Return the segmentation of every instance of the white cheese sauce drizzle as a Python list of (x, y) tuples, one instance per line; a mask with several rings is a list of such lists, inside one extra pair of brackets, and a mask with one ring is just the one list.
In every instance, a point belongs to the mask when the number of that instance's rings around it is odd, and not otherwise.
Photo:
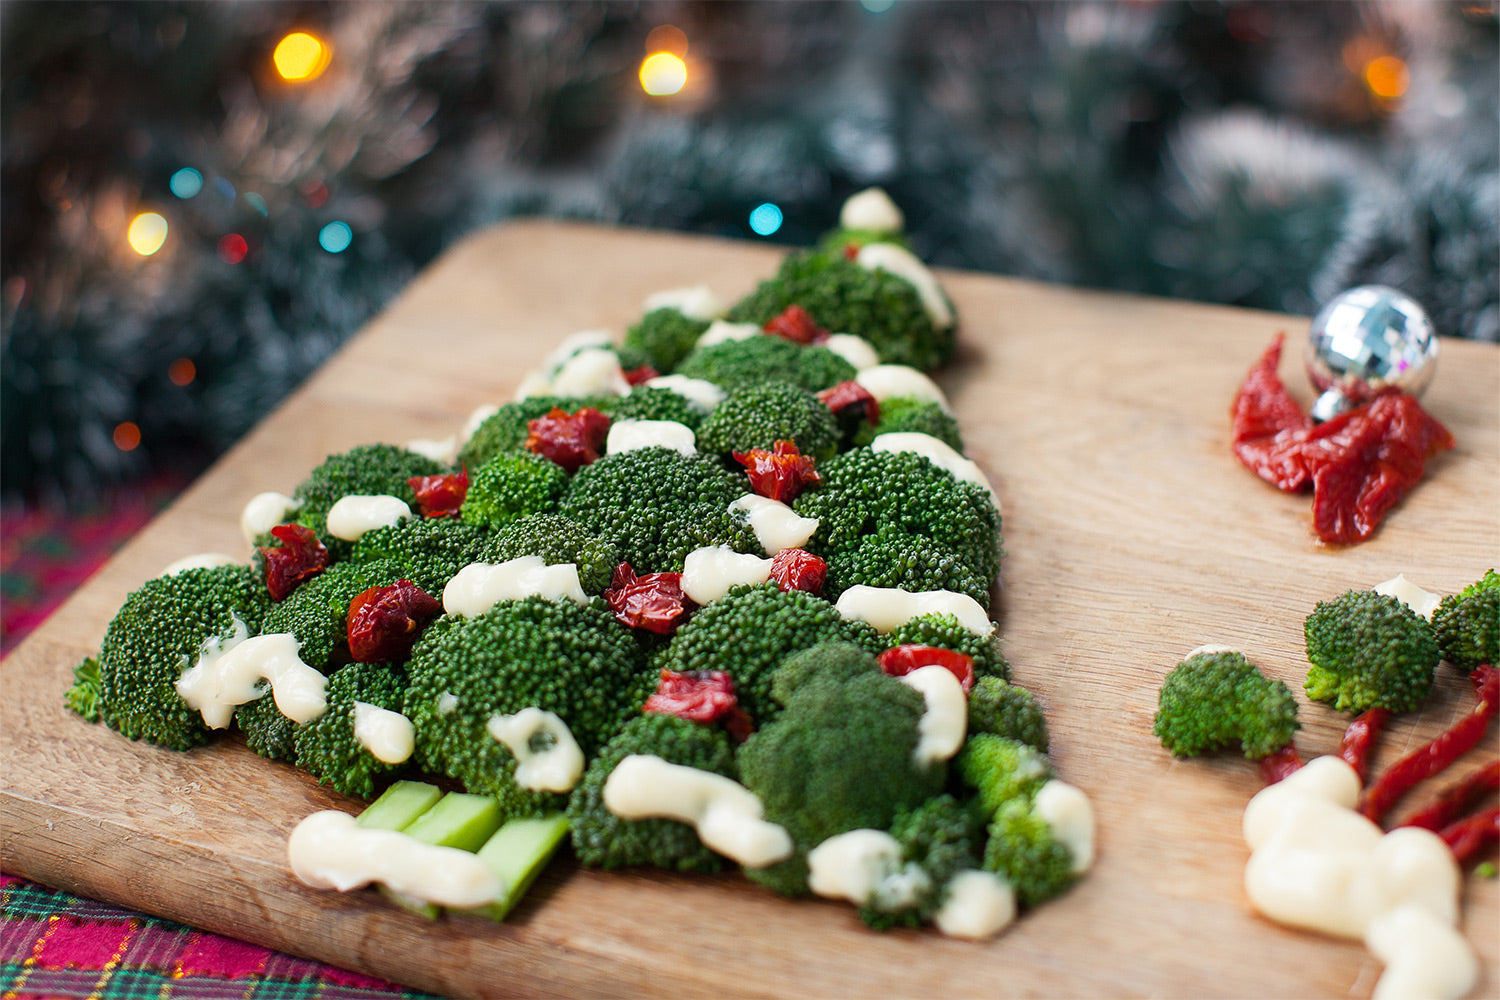
[(408, 760), (414, 751), (414, 726), (411, 720), (402, 714), (366, 702), (355, 701), (352, 707), (354, 735), (360, 746), (381, 762), (394, 765)]
[(882, 188), (872, 187), (858, 192), (846, 199), (840, 210), (840, 226), (846, 229), (861, 230), (893, 234), (898, 234), (904, 231), (904, 216), (900, 209)]
[(300, 507), (300, 502), (283, 494), (268, 491), (257, 494), (248, 501), (242, 510), (240, 518), (240, 527), (242, 535), (249, 544), (254, 545), (259, 537), (270, 531), (274, 527), (287, 521), (289, 514)]
[(726, 395), (722, 388), (710, 381), (677, 374), (655, 376), (643, 383), (642, 387), (664, 389), (673, 392), (687, 400), (697, 409), (706, 413), (711, 412), (722, 402)]
[(1404, 604), (1420, 617), (1430, 619), (1441, 600), (1440, 595), (1428, 591), (1412, 582), (1401, 573), (1371, 588), (1377, 593), (1395, 598)]
[(952, 308), (932, 272), (910, 251), (894, 243), (877, 242), (867, 244), (861, 248), (855, 259), (857, 264), (869, 270), (884, 270), (908, 282), (914, 287), (925, 310), (934, 327), (939, 330), (947, 330), (955, 324)]
[(893, 432), (879, 435), (872, 440), (870, 448), (877, 452), (910, 453), (921, 456), (933, 464), (951, 473), (958, 480), (982, 487), (990, 494), (998, 509), (1001, 503), (990, 482), (978, 465), (938, 438), (919, 432)]
[(871, 905), (884, 912), (896, 912), (916, 905), (922, 894), (931, 888), (931, 879), (916, 864), (902, 864), (900, 844), (887, 832), (871, 829), (855, 829), (826, 839), (808, 852), (808, 887), (814, 894), (827, 898), (848, 900), (858, 906)]
[(689, 456), (697, 454), (695, 433), (691, 428), (679, 422), (662, 420), (637, 420), (625, 419), (611, 422), (606, 439), (606, 453), (613, 454), (651, 447), (665, 447)]
[(1068, 848), (1072, 856), (1071, 872), (1076, 875), (1085, 873), (1092, 867), (1095, 854), (1096, 823), (1091, 803), (1086, 794), (1075, 786), (1054, 778), (1045, 782), (1034, 797), (1034, 810), (1049, 826), (1055, 839)]
[(855, 381), (878, 401), (897, 398), (908, 397), (933, 403), (951, 414), (951, 408), (945, 395), (939, 386), (923, 372), (908, 366), (892, 364), (880, 364), (858, 371)]
[(395, 496), (383, 495), (347, 495), (337, 500), (328, 511), (326, 518), (327, 531), (335, 537), (350, 542), (356, 541), (366, 533), (377, 528), (390, 526), (413, 517), (413, 513), (406, 502)]
[(722, 320), (714, 320), (696, 342), (695, 348), (703, 348), (730, 341), (743, 340), (763, 334), (761, 328), (753, 323), (733, 323)]
[(968, 703), (962, 684), (954, 673), (942, 665), (930, 664), (901, 675), (898, 679), (921, 694), (925, 702), (925, 711), (919, 723), (919, 742), (913, 753), (914, 762), (920, 767), (927, 767), (952, 758), (962, 747), (967, 730)]
[(531, 790), (564, 793), (571, 790), (583, 773), (585, 765), (584, 755), (566, 723), (556, 714), (537, 707), (529, 707), (513, 715), (495, 715), (486, 724), (489, 734), (508, 748), (516, 760), (515, 780), (520, 786)]
[(916, 617), (933, 614), (952, 614), (964, 628), (984, 639), (994, 633), (995, 626), (980, 603), (967, 595), (944, 590), (910, 592), (900, 588), (882, 588), (857, 585), (844, 590), (836, 603), (836, 608), (844, 619), (865, 621), (881, 633), (890, 632)]
[(772, 560), (737, 552), (727, 546), (705, 546), (691, 551), (685, 558), (680, 584), (685, 595), (699, 605), (707, 605), (721, 598), (734, 586), (761, 584), (769, 579)]
[(934, 917), (935, 926), (945, 935), (970, 940), (984, 940), (994, 937), (1015, 921), (1017, 910), (1014, 892), (1009, 883), (994, 873), (978, 870), (965, 870), (956, 875), (945, 885), (943, 901)]
[(874, 346), (868, 341), (856, 335), (845, 333), (833, 333), (821, 345), (849, 362), (858, 372), (880, 365), (880, 357)]
[[(277, 707), (286, 717), (299, 724), (304, 724), (321, 714), (326, 708), (325, 690), (328, 678), (299, 659), (300, 643), (292, 633), (272, 633), (206, 645), (197, 662), (184, 672), (176, 684), (176, 690), (189, 706), (200, 712), (205, 723), (212, 728), (224, 728), (229, 725), (235, 707), (263, 696), (266, 690), (263, 683), (268, 681)], [(245, 627), (237, 621), (238, 631)]]
[(191, 569), (210, 568), (236, 564), (240, 561), (221, 553), (198, 553), (181, 558), (168, 565), (160, 572), (159, 576), (168, 576)]
[(675, 309), (687, 318), (703, 321), (711, 321), (723, 316), (726, 311), (725, 303), (706, 284), (691, 287), (663, 290), (648, 296), (643, 305), (643, 310), (648, 313), (663, 308)]
[(818, 530), (819, 519), (799, 516), (788, 504), (750, 492), (738, 498), (729, 505), (730, 514), (744, 513), (758, 541), (767, 553), (774, 555), (786, 549), (804, 546)]
[(581, 604), (589, 602), (579, 580), (576, 564), (567, 563), (547, 565), (540, 556), (523, 556), (498, 564), (472, 563), (464, 567), (448, 581), (443, 591), (442, 602), (445, 612), (469, 618), (482, 615), (500, 602), (538, 596), (557, 601), (568, 600)]

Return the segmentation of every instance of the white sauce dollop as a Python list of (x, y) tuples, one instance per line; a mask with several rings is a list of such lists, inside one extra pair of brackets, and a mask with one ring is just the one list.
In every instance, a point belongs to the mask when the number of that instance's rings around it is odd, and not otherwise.
[(263, 696), (266, 692), (262, 682), (269, 682), (277, 708), (292, 721), (303, 725), (326, 710), (325, 688), (328, 680), (322, 673), (300, 660), (300, 642), (292, 633), (273, 633), (244, 638), (213, 649), (207, 647), (196, 663), (184, 672), (176, 684), (176, 690), (188, 705), (201, 713), (205, 723), (212, 728), (224, 728), (229, 725), (235, 707)]
[(960, 682), (954, 673), (942, 665), (930, 664), (911, 671), (897, 678), (923, 695), (926, 709), (919, 723), (919, 742), (912, 754), (917, 767), (926, 767), (952, 758), (962, 746), (966, 735), (968, 710), (967, 697)]
[(421, 438), (408, 440), (404, 445), (405, 449), (419, 455), (440, 463), (447, 464), (451, 462), (455, 456), (460, 442), (455, 434), (441, 439), (431, 439)]
[(712, 411), (722, 402), (726, 394), (722, 388), (710, 381), (677, 374), (655, 376), (643, 383), (643, 387), (666, 389), (686, 399), (698, 409), (706, 413)]
[(402, 896), (429, 903), (458, 908), (474, 908), (502, 898), (509, 889), (499, 877), (478, 855), (457, 848), (428, 845), (397, 831), (362, 828), (352, 815), (336, 810), (324, 810), (308, 816), (293, 830), (288, 842), (288, 860), (297, 879), (314, 888), (350, 891), (378, 881)]
[(258, 537), (270, 531), (273, 527), (286, 522), (290, 513), (300, 507), (300, 502), (288, 496), (274, 492), (262, 492), (251, 498), (244, 507), (240, 517), (240, 530), (247, 543), (254, 545)]
[(240, 561), (221, 553), (198, 553), (177, 560), (165, 567), (158, 575), (163, 576), (168, 576), (191, 569), (204, 568), (216, 568), (220, 566), (236, 564)]
[(1441, 600), (1440, 595), (1428, 591), (1412, 582), (1401, 573), (1395, 577), (1385, 581), (1372, 588), (1376, 593), (1396, 598), (1421, 617), (1430, 619)]
[(458, 433), (455, 445), (455, 453), (467, 444), (479, 427), (486, 420), (498, 412), (499, 407), (492, 404), (486, 404), (477, 407), (470, 414)]
[(954, 475), (958, 480), (980, 486), (986, 490), (999, 508), (1000, 501), (988, 479), (976, 463), (961, 454), (945, 442), (928, 434), (917, 432), (894, 432), (877, 435), (870, 444), (872, 451), (916, 454)]
[(725, 313), (726, 305), (706, 284), (683, 288), (664, 290), (648, 296), (643, 305), (644, 312), (649, 312), (664, 308), (675, 309), (687, 318), (705, 321), (715, 320)]
[(614, 421), (610, 424), (606, 440), (606, 453), (613, 454), (651, 447), (665, 447), (690, 456), (697, 453), (695, 433), (690, 427), (676, 421), (623, 419)]
[(843, 228), (897, 234), (904, 230), (904, 215), (882, 188), (872, 186), (849, 197), (841, 207), (839, 224)]
[(785, 503), (750, 492), (730, 503), (729, 513), (744, 512), (757, 540), (768, 554), (774, 555), (785, 549), (803, 546), (813, 537), (819, 525), (819, 519), (802, 517)]
[(1014, 892), (1009, 883), (995, 873), (979, 870), (966, 870), (955, 875), (945, 886), (945, 897), (934, 918), (935, 925), (945, 935), (971, 940), (984, 940), (994, 937), (1015, 921), (1017, 909)]
[(359, 745), (381, 762), (392, 765), (401, 763), (409, 759), (414, 750), (414, 726), (410, 719), (399, 713), (368, 703), (355, 701), (353, 705), (353, 733)]
[[(512, 715), (495, 715), (486, 723), (489, 734), (508, 748), (517, 761), (515, 780), (522, 787), (536, 791), (564, 793), (571, 790), (583, 773), (585, 765), (584, 754), (565, 722), (554, 713), (532, 706)], [(547, 746), (540, 750), (533, 747), (533, 741), (539, 737), (547, 740)]]
[(412, 518), (413, 514), (409, 506), (400, 498), (390, 495), (347, 495), (337, 500), (328, 511), (326, 522), (328, 532), (335, 537), (350, 542), (357, 541), (366, 532), (395, 524), (400, 521)]
[(845, 899), (859, 906), (872, 905), (884, 912), (896, 912), (916, 905), (924, 892), (931, 889), (931, 880), (918, 866), (902, 864), (900, 845), (889, 833), (872, 829), (855, 829), (826, 839), (808, 852), (808, 886), (811, 891), (826, 898)]
[(968, 630), (982, 638), (992, 635), (996, 626), (979, 603), (967, 595), (944, 590), (910, 592), (900, 588), (882, 588), (857, 585), (844, 590), (836, 604), (836, 608), (844, 619), (865, 621), (881, 633), (890, 632), (914, 618), (931, 614), (951, 614)]
[(611, 350), (590, 348), (579, 352), (564, 362), (550, 380), (552, 394), (565, 397), (604, 396), (618, 396), (628, 393), (631, 387), (623, 372), (617, 355)]
[(933, 326), (939, 330), (946, 330), (954, 325), (953, 311), (933, 274), (922, 261), (909, 251), (894, 243), (877, 242), (867, 244), (861, 248), (855, 260), (857, 264), (869, 270), (884, 270), (908, 282), (914, 287)]
[(700, 348), (730, 341), (743, 340), (763, 334), (761, 328), (753, 323), (733, 323), (722, 320), (714, 320), (700, 337), (695, 346)]
[(945, 394), (931, 378), (919, 370), (908, 366), (892, 364), (881, 364), (858, 371), (855, 380), (878, 401), (901, 397), (911, 397), (937, 404), (946, 412), (952, 412)]
[(1034, 799), (1034, 808), (1037, 815), (1048, 823), (1054, 837), (1070, 850), (1073, 860), (1071, 870), (1073, 874), (1083, 874), (1092, 867), (1095, 851), (1096, 824), (1091, 802), (1082, 790), (1058, 779), (1049, 779), (1037, 792)]
[(732, 587), (746, 584), (753, 585), (763, 583), (769, 579), (772, 560), (737, 552), (727, 546), (705, 546), (694, 550), (686, 555), (680, 583), (685, 595), (699, 605), (707, 605), (723, 597)]
[(874, 346), (864, 338), (849, 333), (833, 333), (820, 345), (847, 360), (858, 372), (880, 365), (880, 357)]
[(523, 556), (499, 564), (471, 563), (454, 575), (445, 586), (442, 601), (445, 612), (469, 618), (480, 616), (502, 601), (520, 600), (529, 597), (538, 596), (557, 601), (569, 600), (583, 605), (589, 600), (582, 589), (575, 563), (547, 565), (540, 556)]
[(695, 827), (702, 844), (748, 868), (761, 868), (789, 858), (793, 851), (792, 839), (784, 828), (764, 820), (762, 803), (749, 789), (730, 778), (711, 772), (671, 763), (652, 755), (631, 755), (624, 758), (607, 779), (601, 795), (606, 808), (615, 815), (628, 820), (658, 818), (677, 820)]

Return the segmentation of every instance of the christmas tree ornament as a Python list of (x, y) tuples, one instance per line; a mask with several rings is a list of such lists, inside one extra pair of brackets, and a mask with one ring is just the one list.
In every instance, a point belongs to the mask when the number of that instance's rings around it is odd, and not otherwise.
[(1314, 420), (1322, 422), (1362, 402), (1384, 388), (1395, 387), (1411, 395), (1420, 397), (1435, 372), (1439, 343), (1431, 320), (1419, 302), (1397, 289), (1380, 285), (1363, 285), (1334, 296), (1315, 316), (1309, 328), (1305, 361), (1309, 378), (1321, 394), (1310, 409)]

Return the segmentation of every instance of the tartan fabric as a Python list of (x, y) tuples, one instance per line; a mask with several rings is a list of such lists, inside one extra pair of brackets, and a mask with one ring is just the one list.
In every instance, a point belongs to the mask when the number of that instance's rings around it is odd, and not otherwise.
[(427, 996), (360, 974), (274, 952), (269, 949), (63, 893), (8, 875), (0, 875), (0, 900), (4, 903), (0, 926), (0, 1000), (50, 1000), (54, 998), (96, 998), (100, 1000), (413, 1000), (426, 1000)]

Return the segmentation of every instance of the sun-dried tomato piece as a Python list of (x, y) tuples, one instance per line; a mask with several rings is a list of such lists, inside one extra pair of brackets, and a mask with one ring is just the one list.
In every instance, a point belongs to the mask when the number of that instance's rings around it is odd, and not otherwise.
[(814, 457), (801, 455), (793, 441), (775, 441), (774, 450), (754, 449), (746, 453), (734, 452), (732, 457), (745, 467), (753, 490), (756, 494), (788, 504), (803, 492), (806, 487), (821, 482), (821, 477), (815, 470)]
[(640, 385), (654, 378), (659, 377), (661, 373), (648, 363), (622, 372), (627, 383), (632, 386)]
[(972, 657), (955, 650), (920, 644), (903, 644), (883, 651), (878, 658), (882, 671), (890, 676), (901, 677), (925, 666), (938, 665), (948, 669), (960, 682), (965, 693), (971, 691), (975, 678)]
[(1500, 808), (1490, 807), (1449, 825), (1438, 833), (1449, 847), (1457, 863), (1462, 866), (1466, 865), (1477, 857), (1487, 844), (1500, 840)]
[(1500, 760), (1494, 760), (1442, 792), (1436, 799), (1421, 810), (1407, 818), (1399, 825), (1420, 827), (1438, 832), (1460, 819), (1466, 810), (1480, 797), (1500, 789)]
[(822, 558), (801, 548), (788, 548), (780, 551), (773, 557), (769, 577), (784, 592), (799, 590), (818, 596), (822, 595), (827, 573), (827, 563)]
[(615, 618), (626, 626), (669, 636), (686, 620), (695, 606), (682, 590), (681, 574), (665, 572), (637, 575), (629, 563), (622, 562), (615, 569), (610, 586), (602, 594)]
[(1283, 780), (1306, 764), (1295, 745), (1290, 743), (1280, 750), (1258, 760), (1258, 767), (1263, 783), (1269, 786)]
[(611, 422), (609, 417), (592, 407), (584, 407), (572, 413), (555, 406), (547, 415), (529, 420), (526, 448), (551, 460), (571, 473), (599, 458), (603, 451)]
[(667, 714), (702, 723), (722, 723), (731, 737), (740, 743), (749, 736), (752, 726), (750, 718), (739, 704), (731, 675), (724, 671), (701, 671), (679, 672), (663, 669), (660, 674), (658, 690), (645, 701), (643, 712)]
[(1287, 390), (1277, 371), (1285, 334), (1278, 333), (1258, 362), (1251, 368), (1235, 397), (1231, 410), (1233, 451), (1240, 461), (1263, 479), (1289, 492), (1301, 489), (1310, 482), (1310, 473), (1302, 459), (1302, 440), (1313, 424)]
[(303, 525), (288, 523), (270, 528), (270, 533), (282, 545), (262, 547), (258, 550), (265, 566), (267, 588), (273, 600), (280, 601), (292, 593), (301, 582), (323, 571), (330, 562), (329, 552), (313, 530)]
[(402, 579), (391, 585), (372, 587), (357, 595), (350, 604), (346, 619), (347, 642), (353, 659), (362, 662), (394, 662), (406, 659), (423, 628), (443, 611), (442, 603), (408, 580)]
[(457, 517), (470, 485), (466, 467), (458, 472), (408, 478), (408, 485), (413, 491), (425, 517)]
[(852, 379), (817, 392), (817, 397), (833, 414), (840, 424), (856, 425), (862, 420), (873, 426), (878, 424), (880, 416), (879, 401), (862, 385)]
[(845, 243), (842, 253), (845, 259), (852, 261), (857, 258), (862, 248), (860, 243), (851, 240)]
[(821, 327), (803, 307), (794, 303), (790, 305), (781, 313), (767, 321), (762, 328), (764, 332), (782, 337), (803, 345), (818, 343), (828, 339), (830, 332)]

